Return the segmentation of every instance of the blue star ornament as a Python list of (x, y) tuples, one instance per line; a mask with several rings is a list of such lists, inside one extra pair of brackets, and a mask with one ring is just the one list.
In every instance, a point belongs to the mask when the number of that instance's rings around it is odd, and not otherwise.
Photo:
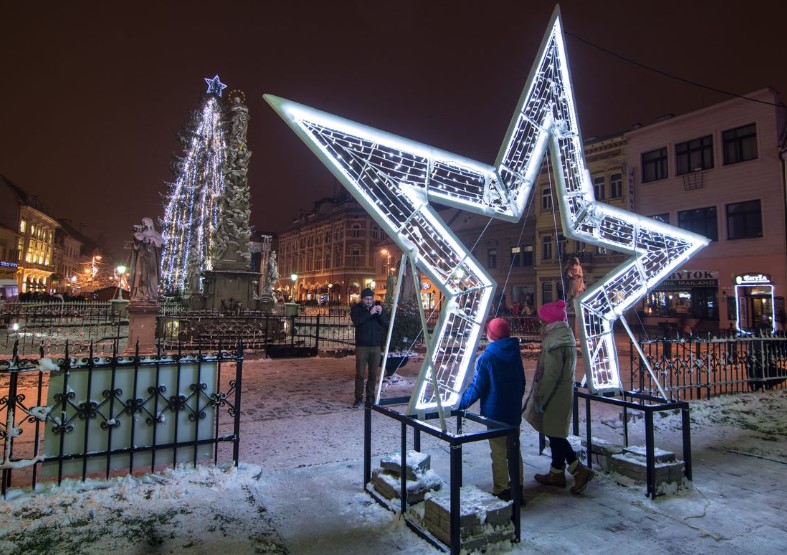
[(521, 220), (547, 151), (551, 154), (563, 231), (568, 237), (630, 254), (631, 258), (592, 286), (575, 300), (587, 384), (592, 393), (621, 390), (612, 324), (651, 289), (706, 244), (708, 238), (596, 201), (585, 159), (565, 52), (560, 15), (556, 9), (494, 165), (487, 165), (267, 94), (265, 99), (354, 196), (418, 268), (441, 290), (444, 300), (436, 330), (426, 335), (427, 353), (408, 408), (408, 415), (455, 406), (471, 376), (470, 367), (495, 290), (495, 283), (430, 205), (432, 201), (511, 222)]
[(204, 78), (208, 88), (206, 92), (209, 94), (214, 94), (221, 97), (223, 91), (227, 86), (220, 81), (218, 74), (217, 74), (212, 78)]

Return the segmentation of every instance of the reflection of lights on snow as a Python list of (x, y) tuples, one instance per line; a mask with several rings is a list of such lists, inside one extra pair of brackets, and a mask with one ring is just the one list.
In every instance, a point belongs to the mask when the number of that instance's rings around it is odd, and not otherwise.
[(424, 361), (408, 414), (456, 404), (469, 376), (469, 370), (495, 288), (490, 277), (431, 206), (430, 201), (513, 222), (521, 220), (548, 147), (556, 154), (556, 192), (564, 233), (571, 238), (632, 255), (631, 259), (586, 290), (577, 304), (588, 386), (592, 392), (620, 390), (620, 379), (612, 327), (615, 321), (657, 284), (709, 241), (705, 238), (658, 221), (595, 201), (591, 179), (586, 165), (565, 53), (559, 13), (557, 9), (494, 166), (489, 166), (267, 94), (265, 98), (397, 244), (442, 293), (445, 303), (428, 348), (432, 358)]

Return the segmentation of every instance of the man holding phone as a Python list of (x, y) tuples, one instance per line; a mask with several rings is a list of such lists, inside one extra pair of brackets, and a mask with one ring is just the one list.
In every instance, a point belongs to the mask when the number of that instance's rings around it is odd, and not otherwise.
[[(355, 328), (356, 347), (355, 352), (356, 358), (355, 399), (352, 407), (357, 408), (363, 404), (364, 390), (366, 397), (366, 402), (371, 404), (375, 401), (377, 380), (379, 376), (382, 347), (389, 321), (383, 310), (382, 304), (378, 301), (374, 302), (374, 294), (371, 289), (367, 288), (362, 291), (361, 301), (352, 307), (350, 315)], [(365, 376), (368, 370), (368, 377), (364, 385)]]

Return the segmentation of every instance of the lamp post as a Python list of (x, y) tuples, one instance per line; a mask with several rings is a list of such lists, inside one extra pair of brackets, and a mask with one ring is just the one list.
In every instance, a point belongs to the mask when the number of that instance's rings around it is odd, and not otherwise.
[(115, 270), (117, 282), (117, 286), (116, 299), (122, 299), (122, 288), (123, 276), (126, 271), (126, 267), (123, 265), (118, 265)]
[(380, 251), (382, 255), (386, 257), (385, 270), (386, 276), (391, 273), (390, 272), (391, 254), (389, 250), (387, 249), (383, 249)]
[(293, 317), (297, 316), (298, 310), (298, 306), (295, 297), (295, 289), (298, 277), (296, 273), (292, 273), (290, 276), (292, 281), (292, 297), (290, 303), (285, 303), (285, 317)]
[(298, 275), (296, 273), (292, 273), (290, 277), (293, 283), (292, 286), (292, 302), (297, 302), (296, 296), (297, 292), (296, 287)]

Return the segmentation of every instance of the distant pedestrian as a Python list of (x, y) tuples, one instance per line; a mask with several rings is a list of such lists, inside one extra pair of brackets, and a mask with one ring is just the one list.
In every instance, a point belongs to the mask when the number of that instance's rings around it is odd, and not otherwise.
[[(382, 352), (382, 346), (389, 323), (388, 317), (384, 312), (380, 302), (374, 302), (374, 294), (371, 289), (367, 288), (362, 291), (362, 300), (352, 307), (350, 315), (355, 328), (355, 338), (356, 344), (355, 353), (356, 357), (355, 396), (353, 407), (358, 408), (363, 404), (364, 391), (368, 405), (374, 403), (379, 375)], [(368, 376), (364, 385), (365, 374)]]
[(566, 466), (574, 478), (574, 484), (571, 488), (572, 493), (581, 493), (595, 474), (581, 463), (567, 439), (572, 411), (574, 390), (576, 357), (576, 341), (572, 331), (567, 322), (566, 305), (562, 299), (556, 302), (544, 304), (538, 310), (538, 316), (545, 324), (543, 341), (532, 388), (523, 410), (525, 419), (538, 431), (543, 433), (548, 437), (552, 458), (552, 463), (548, 473), (534, 475), (535, 480), (543, 484), (565, 488), (567, 484), (565, 474)]
[[(487, 336), (491, 343), (476, 360), (473, 379), (461, 398), (458, 409), (464, 410), (480, 399), (480, 415), (519, 428), (521, 421), (521, 408), (525, 390), (525, 378), (518, 339), (510, 337), (510, 326), (504, 318), (496, 318), (491, 320), (487, 326)], [(493, 495), (507, 501), (512, 498), (508, 466), (507, 436), (489, 439), (492, 463), (493, 485)], [(521, 485), (523, 474), (522, 453), (518, 453), (518, 463)], [(525, 497), (520, 497), (522, 504)]]

